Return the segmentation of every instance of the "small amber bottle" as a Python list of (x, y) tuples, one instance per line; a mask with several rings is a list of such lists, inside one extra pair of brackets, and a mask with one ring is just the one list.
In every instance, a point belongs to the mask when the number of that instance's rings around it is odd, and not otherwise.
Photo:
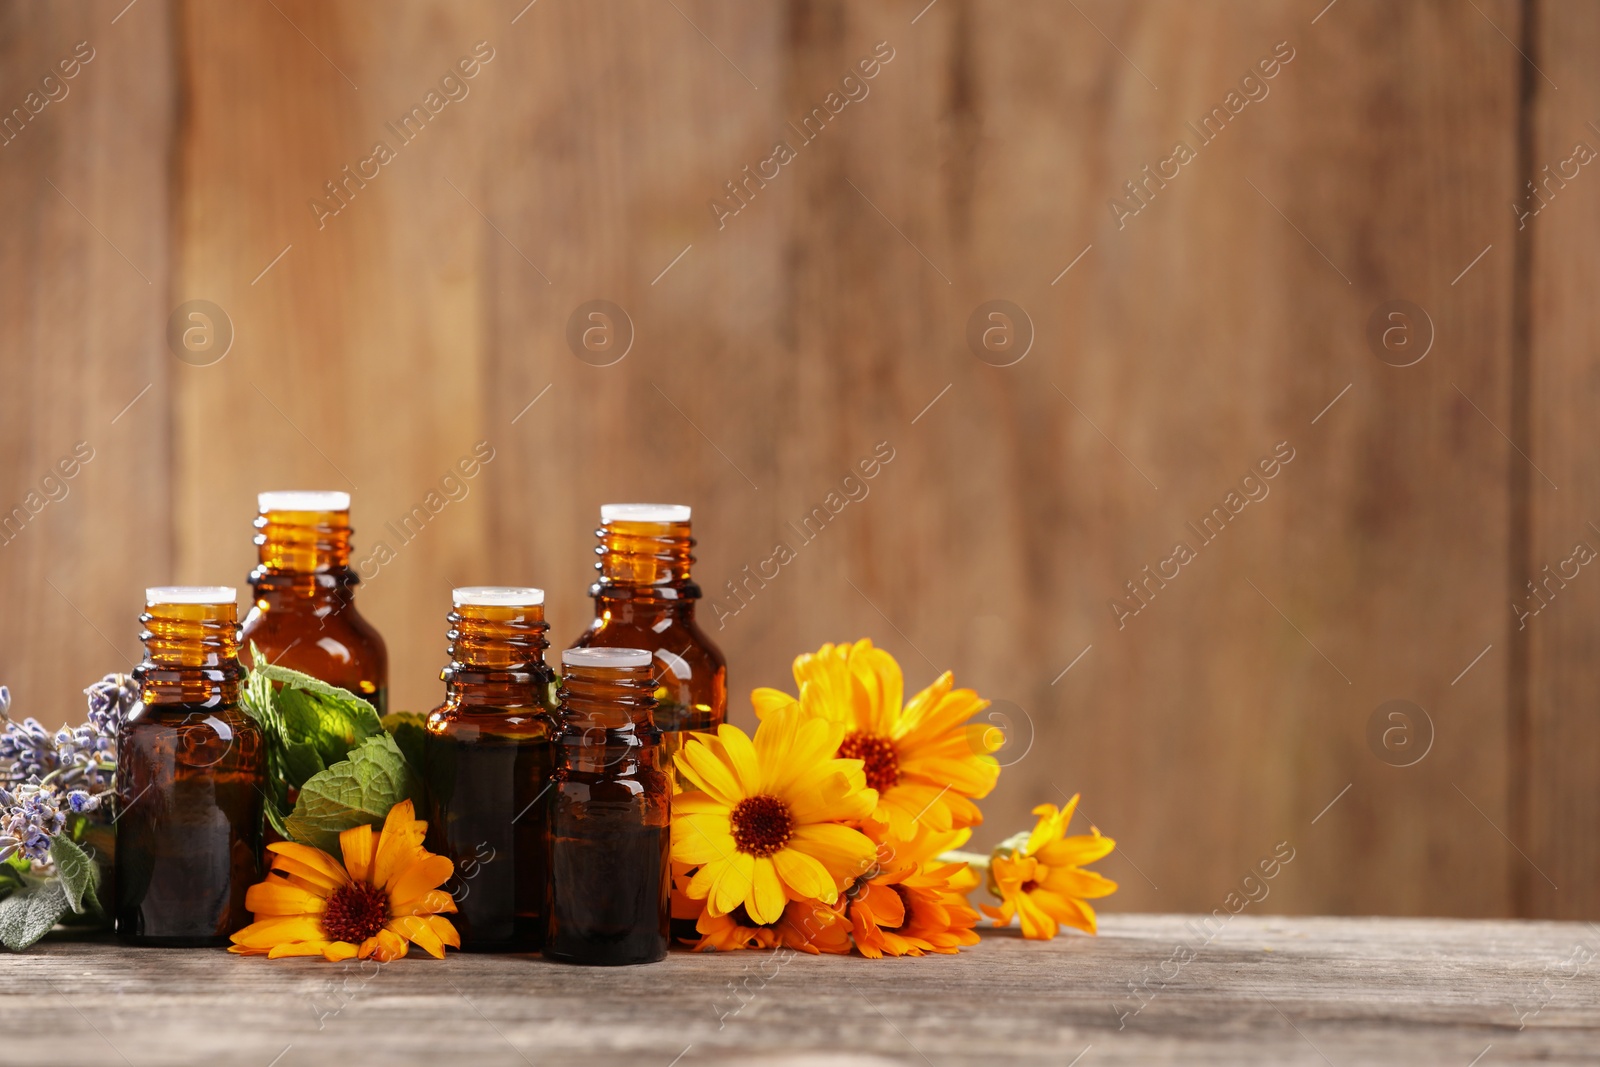
[(120, 729), (117, 744), (116, 929), (123, 938), (135, 944), (158, 946), (226, 946), (229, 935), (251, 921), (245, 903), (247, 889), (259, 878), (266, 761), (261, 735), (253, 721), (238, 707), (239, 662), (236, 593), (232, 587), (180, 587), (149, 588), (142, 636), (147, 655), (133, 675), (141, 687), (141, 701)]
[(243, 646), (247, 655), (252, 642), (270, 663), (303, 672), (367, 698), (382, 715), (386, 710), (387, 652), (380, 634), (357, 612), (353, 597), (359, 577), (349, 564), (351, 551), (350, 494), (333, 491), (260, 492), (255, 524), (259, 564), (249, 575), (255, 599), (243, 625)]
[(448, 888), (457, 903), (456, 924), (464, 951), (538, 951), (545, 931), (546, 843), (554, 722), (550, 696), (555, 674), (542, 658), (547, 642), (543, 590), (519, 587), (464, 587), (453, 590), (454, 611), (448, 616), (451, 663), (440, 674), (446, 685), (446, 701), (430, 714), (427, 724), (425, 760), (431, 807), (427, 847), (457, 864)]
[(688, 731), (713, 731), (726, 719), (727, 667), (722, 652), (695, 622), (695, 602), (703, 594), (689, 574), (692, 563), (691, 508), (685, 505), (609, 504), (601, 507), (602, 526), (596, 530), (599, 580), (589, 588), (596, 605), (596, 618), (572, 647), (643, 648), (653, 653), (657, 677), (655, 724), (662, 733), (666, 753), (662, 764), (671, 767), (671, 755), (683, 746)]
[(671, 784), (660, 768), (660, 734), (652, 724), (653, 658), (648, 649), (571, 649), (564, 652), (550, 826), (550, 904), (545, 956), (564, 962), (601, 965), (644, 964), (664, 959), (669, 940), (669, 835)]

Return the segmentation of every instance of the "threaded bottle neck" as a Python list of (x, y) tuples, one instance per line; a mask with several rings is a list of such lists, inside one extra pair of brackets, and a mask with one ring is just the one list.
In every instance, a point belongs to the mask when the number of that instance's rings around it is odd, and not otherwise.
[(252, 580), (278, 575), (322, 574), (347, 571), (350, 557), (351, 528), (348, 509), (319, 511), (279, 510), (268, 509), (261, 512), (254, 522), (259, 565), (252, 575)]
[(242, 670), (238, 660), (239, 628), (233, 589), (223, 590), (228, 600), (174, 602), (162, 600), (149, 603), (141, 618), (145, 660), (135, 671), (146, 704), (207, 703), (220, 698), (222, 703), (235, 703)]
[(593, 666), (576, 664), (570, 660), (571, 651), (602, 653), (616, 650), (570, 650), (563, 662), (562, 684), (558, 691), (558, 718), (562, 727), (564, 741), (580, 744), (604, 744), (612, 733), (635, 734), (646, 743), (653, 743), (660, 738), (653, 724), (655, 680), (653, 663), (648, 661), (638, 666)]
[(448, 633), (451, 664), (446, 671), (481, 671), (528, 672), (545, 666), (543, 652), (549, 645), (543, 604), (514, 606), (457, 605), (447, 618), (450, 624)]
[(690, 522), (608, 521), (596, 529), (599, 580), (592, 591), (593, 595), (626, 595), (633, 592), (656, 593), (670, 599), (699, 596), (700, 592), (689, 574), (696, 558), (691, 554), (694, 543)]

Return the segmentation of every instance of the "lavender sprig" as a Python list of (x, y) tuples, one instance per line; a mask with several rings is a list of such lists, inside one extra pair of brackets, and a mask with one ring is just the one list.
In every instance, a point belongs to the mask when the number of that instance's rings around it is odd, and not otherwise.
[(51, 840), (64, 829), (68, 814), (80, 814), (99, 808), (101, 797), (80, 789), (64, 790), (56, 786), (29, 782), (10, 788), (0, 787), (0, 863), (20, 852), (27, 860), (43, 863), (50, 859)]
[(8, 687), (0, 686), (0, 717), (6, 725), (0, 735), (0, 782), (18, 784), (31, 780), (41, 780), (58, 768), (59, 760), (54, 738), (44, 726), (31, 716), (19, 723), (9, 715), (11, 698)]
[(0, 814), (0, 863), (19, 853), (30, 861), (45, 862), (49, 860), (51, 840), (65, 828), (68, 817), (96, 810), (114, 785), (117, 732), (140, 698), (138, 684), (129, 676), (112, 673), (84, 690), (88, 705), (87, 722), (51, 733), (32, 716), (19, 722), (10, 716), (11, 698), (8, 687), (0, 686)]

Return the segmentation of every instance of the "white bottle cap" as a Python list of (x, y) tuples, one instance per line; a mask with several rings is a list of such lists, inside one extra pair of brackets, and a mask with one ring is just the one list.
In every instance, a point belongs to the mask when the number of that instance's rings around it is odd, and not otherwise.
[(187, 604), (231, 604), (237, 602), (237, 593), (235, 588), (222, 586), (166, 586), (146, 588), (146, 605)]
[(263, 514), (270, 512), (311, 512), (348, 511), (350, 507), (350, 494), (342, 491), (271, 491), (258, 493), (258, 509)]
[(692, 509), (687, 505), (663, 504), (606, 504), (601, 507), (601, 522), (675, 523), (690, 522)]
[(645, 666), (652, 662), (652, 653), (644, 649), (585, 647), (564, 650), (562, 654), (563, 666), (611, 668), (625, 668)]
[(474, 586), (454, 588), (451, 593), (454, 606), (489, 606), (520, 607), (544, 605), (545, 593), (541, 588), (527, 587)]

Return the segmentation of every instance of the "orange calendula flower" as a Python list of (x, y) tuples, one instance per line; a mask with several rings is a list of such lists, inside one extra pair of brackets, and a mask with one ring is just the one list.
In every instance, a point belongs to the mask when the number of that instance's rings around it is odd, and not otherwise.
[(742, 906), (754, 925), (778, 923), (789, 901), (837, 901), (838, 889), (872, 866), (876, 845), (861, 832), (843, 823), (862, 820), (872, 812), (878, 795), (866, 786), (860, 761), (834, 758), (844, 728), (825, 720), (803, 717), (797, 712), (773, 715), (761, 723), (753, 739), (733, 725), (721, 724), (716, 735), (694, 734), (675, 758), (680, 773), (691, 788), (672, 798), (671, 857), (674, 862), (698, 868), (685, 888), (687, 898), (704, 901), (710, 917), (726, 916)]
[(845, 896), (856, 948), (868, 958), (957, 952), (960, 946), (976, 944), (980, 938), (974, 929), (980, 917), (966, 901), (966, 894), (976, 883), (967, 863), (936, 860), (932, 857), (965, 842), (971, 831), (963, 830), (939, 833), (923, 830), (909, 840), (884, 842), (879, 849), (879, 869), (858, 881)]
[(321, 955), (328, 961), (372, 957), (385, 962), (405, 956), (412, 942), (441, 959), (446, 945), (459, 948), (459, 934), (442, 913), (457, 911), (453, 898), (439, 888), (454, 872), (450, 859), (429, 853), (421, 847), (427, 823), (416, 820), (409, 799), (391, 807), (381, 832), (366, 824), (339, 834), (343, 863), (317, 848), (284, 841), (267, 846), (274, 856), (272, 873), (248, 890), (246, 902), (256, 921), (232, 935), (230, 952), (271, 957)]
[(1040, 818), (1032, 833), (1017, 835), (995, 849), (989, 871), (989, 891), (1003, 901), (999, 908), (983, 904), (983, 910), (1000, 924), (1009, 924), (1014, 914), (1020, 915), (1023, 936), (1030, 939), (1050, 939), (1057, 935), (1062, 924), (1093, 934), (1097, 931), (1095, 911), (1084, 901), (1109, 895), (1117, 889), (1117, 883), (1081, 867), (1110, 853), (1116, 843), (1092, 827), (1089, 835), (1064, 836), (1079, 799), (1075, 794), (1063, 809), (1046, 803), (1032, 810)]
[(910, 838), (920, 822), (939, 832), (980, 824), (983, 816), (972, 800), (989, 794), (1001, 770), (992, 753), (1004, 743), (1000, 730), (968, 721), (989, 704), (969, 689), (953, 689), (953, 676), (947, 671), (903, 705), (903, 676), (894, 658), (865, 639), (852, 644), (826, 644), (815, 653), (799, 656), (792, 666), (800, 698), (769, 688), (756, 689), (751, 697), (760, 719), (798, 704), (806, 715), (839, 724), (845, 729), (836, 755), (863, 761), (867, 785), (879, 793), (872, 819), (888, 826), (893, 837)]
[(697, 952), (789, 948), (815, 955), (823, 953), (848, 954), (851, 948), (848, 921), (837, 906), (814, 900), (789, 901), (777, 923), (756, 924), (742, 906), (725, 915), (715, 917), (708, 912), (706, 901), (690, 898), (685, 889), (694, 872), (674, 863), (671, 911), (673, 920), (694, 920), (698, 938), (679, 938)]

